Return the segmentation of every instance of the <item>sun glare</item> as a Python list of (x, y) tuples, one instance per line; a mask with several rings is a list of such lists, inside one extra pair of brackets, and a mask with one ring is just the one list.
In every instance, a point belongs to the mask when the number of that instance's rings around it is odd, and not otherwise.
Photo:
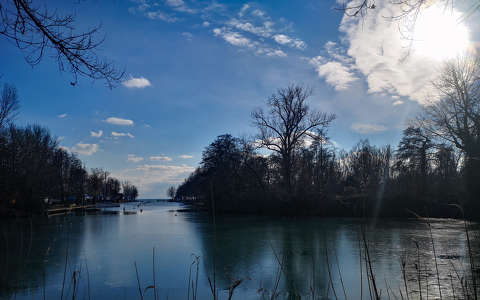
[(469, 32), (468, 28), (460, 20), (462, 15), (456, 11), (437, 6), (433, 6), (426, 9), (420, 14), (416, 20), (413, 36), (413, 48), (416, 54), (438, 60), (443, 60), (455, 57), (465, 52), (468, 48), (470, 43)]

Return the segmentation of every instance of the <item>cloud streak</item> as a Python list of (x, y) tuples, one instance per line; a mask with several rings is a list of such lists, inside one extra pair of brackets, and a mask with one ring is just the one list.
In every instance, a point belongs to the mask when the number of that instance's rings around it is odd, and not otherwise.
[(105, 121), (105, 122), (113, 125), (128, 126), (133, 126), (134, 124), (134, 122), (132, 120), (120, 118), (114, 117), (110, 117), (103, 121)]
[(130, 133), (118, 132), (113, 131), (112, 130), (111, 135), (116, 138), (120, 137), (124, 137), (127, 136), (131, 138), (135, 138), (133, 137), (135, 136)]
[(150, 156), (149, 160), (150, 159), (152, 161), (172, 161), (172, 158), (169, 157), (164, 155), (159, 155), (161, 156)]
[(144, 158), (142, 157), (137, 156), (133, 154), (128, 154), (127, 158), (127, 162), (132, 162), (137, 163), (144, 160)]
[(359, 123), (356, 123), (352, 124), (351, 128), (355, 131), (362, 134), (370, 134), (379, 133), (387, 130), (388, 128), (382, 125), (374, 124)]

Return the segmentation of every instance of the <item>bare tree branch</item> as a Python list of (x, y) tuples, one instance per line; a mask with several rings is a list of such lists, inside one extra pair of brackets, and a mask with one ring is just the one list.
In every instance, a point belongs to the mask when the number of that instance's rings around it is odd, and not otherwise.
[(97, 37), (101, 26), (97, 26), (84, 32), (75, 33), (75, 16), (71, 14), (61, 15), (55, 11), (51, 11), (46, 8), (42, 9), (34, 6), (31, 0), (0, 0), (0, 34), (12, 42), (24, 53), (26, 62), (32, 66), (37, 65), (42, 59), (44, 55), (51, 52), (56, 60), (60, 71), (67, 71), (72, 73), (74, 80), (70, 83), (75, 86), (78, 81), (78, 76), (84, 76), (96, 80), (104, 80), (108, 87), (112, 88), (124, 78), (124, 71), (117, 70), (113, 63), (99, 58), (96, 52), (104, 39)]
[(0, 102), (0, 129), (10, 123), (15, 119), (18, 114), (19, 104), (16, 87), (6, 84), (4, 84), (1, 95)]

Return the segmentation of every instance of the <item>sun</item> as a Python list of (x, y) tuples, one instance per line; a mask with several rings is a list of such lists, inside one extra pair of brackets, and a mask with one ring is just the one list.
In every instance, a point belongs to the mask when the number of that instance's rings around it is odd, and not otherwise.
[(468, 28), (461, 20), (461, 14), (457, 11), (440, 6), (432, 6), (423, 10), (418, 16), (415, 21), (412, 45), (415, 54), (430, 58), (437, 60), (447, 60), (458, 56), (466, 52), (470, 44), (470, 36)]

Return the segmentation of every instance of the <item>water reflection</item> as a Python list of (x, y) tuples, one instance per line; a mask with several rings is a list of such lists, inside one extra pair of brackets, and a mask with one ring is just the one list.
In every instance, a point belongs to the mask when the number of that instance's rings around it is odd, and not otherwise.
[[(364, 248), (361, 238), (359, 221), (350, 219), (274, 219), (233, 217), (220, 219), (215, 229), (204, 227), (197, 228), (202, 243), (205, 267), (209, 276), (213, 278), (213, 265), (216, 265), (216, 274), (220, 286), (225, 290), (234, 279), (255, 279), (245, 281), (243, 288), (250, 291), (259, 289), (271, 294), (274, 289), (276, 271), (285, 254), (285, 262), (279, 289), (286, 296), (309, 296), (313, 294), (334, 297), (334, 293), (343, 298), (342, 279), (344, 284), (346, 295), (355, 298), (362, 293), (367, 293), (369, 288), (367, 283)], [(408, 291), (418, 296), (421, 288), (425, 296), (427, 289), (430, 297), (439, 296), (437, 276), (430, 232), (427, 224), (416, 220), (382, 220), (367, 228), (368, 246), (377, 285), (385, 294), (387, 288), (396, 288), (390, 293), (399, 294), (398, 288), (406, 288), (403, 280), (402, 263), (406, 262), (405, 269)], [(469, 262), (466, 253), (466, 240), (462, 222), (451, 220), (431, 220), (432, 234), (436, 250), (440, 281), (443, 296), (452, 297), (452, 284), (457, 291), (462, 289), (460, 279), (452, 279), (455, 268), (463, 274), (468, 272)], [(420, 289), (417, 280), (419, 276), (420, 267)], [(363, 276), (363, 286), (359, 276)]]
[[(76, 272), (77, 298), (139, 298), (134, 262), (138, 265), (139, 277), (143, 288), (153, 283), (152, 248), (156, 250), (155, 271), (159, 296), (174, 299), (186, 299), (189, 270), (193, 257), (192, 253), (200, 256), (199, 299), (212, 298), (208, 280), (214, 280), (222, 298), (226, 298), (230, 286), (237, 280), (243, 281), (235, 291), (236, 298), (257, 299), (277, 292), (281, 298), (308, 297), (344, 298), (344, 292), (351, 299), (362, 297), (368, 298), (369, 288), (366, 277), (363, 246), (359, 235), (360, 221), (352, 219), (326, 219), (312, 218), (304, 219), (249, 217), (218, 217), (215, 227), (206, 216), (193, 213), (179, 213), (171, 211), (179, 207), (175, 204), (154, 204), (146, 207), (141, 215), (104, 215), (72, 216), (1, 224), (2, 234), (0, 298), (42, 298), (44, 290), (47, 298), (59, 297), (62, 291), (71, 298), (73, 291), (72, 273)], [(418, 297), (420, 288), (425, 293), (427, 289), (431, 298), (439, 294), (430, 234), (427, 224), (414, 220), (379, 220), (367, 229), (368, 246), (377, 283), (383, 294), (395, 292), (399, 296), (399, 289), (405, 290), (402, 273), (402, 261), (407, 261), (406, 268), (407, 288)], [(452, 280), (452, 265), (460, 272), (467, 272), (469, 267), (463, 222), (449, 220), (433, 220), (431, 224), (443, 297), (451, 297), (451, 284), (460, 289), (459, 280)], [(478, 250), (478, 226), (472, 229), (472, 242)], [(153, 298), (152, 290), (147, 290), (146, 299)], [(419, 266), (422, 271), (418, 288)], [(67, 271), (64, 272), (67, 251)]]

